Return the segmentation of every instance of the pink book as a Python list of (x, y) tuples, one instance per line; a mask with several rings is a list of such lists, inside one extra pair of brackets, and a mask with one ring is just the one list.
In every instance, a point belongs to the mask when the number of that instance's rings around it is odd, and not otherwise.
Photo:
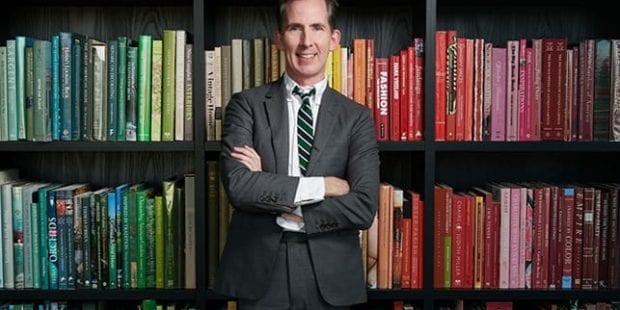
[(493, 194), (493, 198), (495, 201), (499, 201), (500, 206), (499, 219), (499, 238), (498, 243), (499, 247), (498, 262), (499, 269), (498, 276), (499, 282), (498, 284), (499, 288), (509, 288), (510, 270), (510, 236), (511, 204), (511, 189), (499, 184), (491, 184), (491, 190)]
[(520, 79), (519, 86), (519, 130), (518, 141), (530, 141), (532, 137), (531, 118), (531, 104), (532, 74), (533, 65), (532, 60), (532, 48), (528, 48), (523, 44), (524, 55), (525, 53), (523, 76), (523, 80)]
[(505, 141), (506, 137), (506, 124), (505, 120), (506, 116), (506, 60), (507, 48), (493, 48), (493, 80), (491, 116), (491, 141)]
[(527, 193), (525, 215), (526, 224), (525, 227), (525, 288), (532, 289), (532, 271), (534, 240), (533, 232), (534, 222), (534, 190), (531, 188), (527, 188)]
[(531, 118), (532, 134), (531, 141), (541, 141), (541, 115), (542, 69), (542, 39), (532, 39), (532, 63), (533, 61), (532, 70), (532, 89), (530, 98), (531, 104)]
[(519, 96), (519, 77), (520, 71), (519, 64), (520, 60), (519, 45), (519, 41), (513, 40), (508, 40), (507, 45), (506, 80), (506, 116), (505, 120), (506, 124), (506, 141), (517, 141), (518, 131)]
[(510, 211), (509, 234), (509, 288), (520, 288), (520, 280), (522, 277), (519, 266), (521, 265), (520, 237), (521, 201), (521, 188), (517, 187), (510, 187)]

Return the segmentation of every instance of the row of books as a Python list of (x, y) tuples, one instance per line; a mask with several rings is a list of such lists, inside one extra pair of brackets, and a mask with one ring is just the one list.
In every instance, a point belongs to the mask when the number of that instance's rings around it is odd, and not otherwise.
[(606, 39), (588, 39), (569, 46), (566, 38), (544, 38), (509, 40), (505, 45), (486, 41), (481, 38), (474, 39), (458, 37), (456, 30), (436, 31), (435, 127), (437, 141), (535, 141), (548, 140), (571, 141), (620, 141), (620, 111), (617, 103), (620, 99), (620, 40)]
[[(522, 304), (505, 301), (467, 302), (463, 300), (457, 300), (448, 304), (443, 304), (438, 307), (438, 309), (447, 310), (462, 310), (466, 309), (475, 310), (512, 310), (513, 308), (520, 309), (554, 310), (609, 310), (618, 309), (618, 302), (593, 302), (573, 300), (564, 303), (552, 302), (539, 302), (529, 301)], [(398, 307), (394, 307), (395, 310)]]
[[(370, 109), (376, 121), (378, 141), (422, 141), (423, 134), (424, 44), (422, 38), (415, 38), (410, 45), (388, 57), (375, 57), (375, 40), (358, 38), (352, 40), (352, 47), (339, 46), (329, 54), (326, 66), (328, 82), (331, 87)], [(265, 38), (232, 39), (229, 45), (216, 46), (213, 50), (205, 50), (206, 128), (206, 140), (220, 140), (222, 121), (226, 105), (234, 93), (278, 79), (284, 71), (285, 62), (283, 53), (277, 49), (274, 43)]]
[(187, 141), (193, 139), (192, 88), (192, 44), (188, 44), (185, 30), (163, 30), (163, 39), (154, 39), (149, 35), (140, 35), (136, 41), (123, 37), (105, 42), (78, 33), (62, 32), (48, 40), (19, 36), (6, 41), (6, 46), (0, 47), (0, 141), (15, 141), (19, 140), (36, 141)]
[[(119, 305), (108, 303), (103, 301), (95, 302), (82, 302), (78, 303), (63, 301), (60, 302), (56, 301), (49, 301), (42, 303), (6, 303), (0, 304), (0, 310), (6, 309), (15, 310), (65, 310), (70, 309), (93, 310), (102, 310), (112, 308), (112, 307), (117, 308)], [(180, 309), (187, 310), (196, 309), (195, 307), (179, 303), (163, 303), (150, 299), (144, 300), (138, 304), (133, 303), (132, 305), (126, 304), (120, 305), (124, 309), (129, 309), (129, 308), (145, 310), (173, 310)]]
[(424, 225), (423, 221), (424, 205), (419, 193), (402, 189), (387, 183), (381, 183), (379, 191), (379, 204), (377, 214), (373, 223), (366, 233), (362, 233), (362, 247), (365, 251), (367, 275), (367, 287), (373, 289), (421, 289), (423, 285), (423, 233)]
[(473, 288), (588, 289), (620, 287), (620, 247), (618, 243), (620, 232), (618, 225), (620, 184), (562, 185), (531, 182), (527, 183), (489, 183), (484, 188), (476, 187), (463, 191), (456, 191), (446, 184), (436, 184), (434, 191), (434, 254), (433, 284), (435, 288)]
[(174, 177), (152, 186), (144, 183), (94, 189), (85, 183), (65, 185), (50, 183), (21, 181), (12, 170), (0, 171), (0, 197), (2, 246), (0, 252), (3, 266), (0, 270), (0, 288), (11, 289), (77, 289), (87, 288), (106, 289), (129, 288), (196, 288), (195, 255), (194, 179), (193, 174), (187, 174), (182, 178)]

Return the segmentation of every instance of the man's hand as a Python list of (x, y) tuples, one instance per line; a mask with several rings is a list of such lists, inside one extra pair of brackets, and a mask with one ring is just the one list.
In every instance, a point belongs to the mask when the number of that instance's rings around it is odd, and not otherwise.
[(350, 187), (347, 181), (337, 177), (329, 176), (324, 178), (325, 188), (325, 196), (330, 197), (341, 196), (350, 193)]
[(247, 167), (250, 171), (257, 172), (262, 171), (261, 159), (259, 154), (250, 146), (245, 145), (242, 147), (233, 147), (233, 151), (231, 153), (231, 157), (235, 159)]

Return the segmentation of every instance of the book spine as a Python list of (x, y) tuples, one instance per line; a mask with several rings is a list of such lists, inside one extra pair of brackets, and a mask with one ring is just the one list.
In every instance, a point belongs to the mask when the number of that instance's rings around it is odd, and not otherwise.
[(147, 142), (151, 140), (150, 134), (151, 132), (151, 91), (152, 75), (151, 71), (152, 67), (152, 47), (153, 41), (151, 36), (147, 35), (141, 35), (138, 40), (137, 61), (137, 141)]
[(117, 260), (120, 258), (116, 256), (117, 252), (116, 245), (117, 247), (116, 232), (116, 198), (117, 200), (116, 193), (117, 192), (111, 191), (107, 193), (107, 210), (106, 210), (108, 222), (108, 268), (109, 280), (108, 287), (111, 289), (119, 288), (120, 286), (117, 280)]
[[(161, 141), (162, 117), (162, 61), (163, 45), (162, 40), (152, 40), (152, 73), (151, 77), (152, 79), (151, 84), (152, 88), (151, 97), (151, 125), (150, 140), (156, 142)], [(208, 95), (205, 100), (208, 100)]]
[(146, 277), (146, 288), (156, 288), (156, 262), (155, 253), (156, 249), (155, 214), (155, 198), (149, 196), (146, 201), (146, 220), (145, 224), (146, 232), (146, 271), (145, 269)]
[(7, 54), (6, 52), (7, 62), (7, 91), (8, 105), (7, 109), (8, 119), (8, 141), (17, 141), (18, 137), (17, 104), (11, 104), (17, 102), (17, 90), (16, 53), (16, 40), (7, 40), (6, 43)]
[(88, 38), (78, 34), (73, 34), (70, 54), (71, 70), (71, 78), (70, 91), (72, 99), (71, 112), (71, 130), (70, 135), (72, 141), (80, 140), (81, 136), (81, 123), (82, 113), (85, 108), (83, 99), (84, 95), (83, 85), (84, 75), (84, 70), (88, 70), (89, 64), (83, 62), (82, 50), (88, 43)]
[(107, 141), (117, 141), (117, 131), (118, 123), (117, 125), (119, 111), (118, 108), (118, 40), (112, 40), (107, 43), (107, 96), (107, 109), (106, 113), (107, 117), (106, 136)]
[(22, 200), (23, 185), (12, 186), (12, 209), (13, 217), (12, 228), (13, 244), (14, 274), (14, 289), (24, 289), (24, 229), (23, 223), (24, 221), (24, 214)]
[(118, 43), (117, 64), (117, 95), (118, 99), (117, 108), (117, 125), (116, 132), (117, 134), (116, 141), (126, 141), (126, 118), (127, 90), (127, 59), (128, 41), (127, 37), (120, 37), (117, 39)]
[(0, 46), (0, 141), (8, 141), (8, 107), (7, 70), (7, 46)]
[(165, 216), (163, 196), (159, 195), (156, 195), (154, 200), (155, 226), (155, 232), (154, 236), (155, 240), (155, 287), (159, 289), (164, 288), (165, 280), (165, 241), (164, 237), (165, 233)]
[(138, 47), (134, 46), (127, 46), (127, 76), (126, 93), (125, 116), (125, 141), (137, 141), (136, 131), (137, 123), (137, 89), (138, 67)]
[(163, 79), (162, 86), (162, 141), (174, 141), (175, 99), (175, 42), (176, 38), (174, 30), (164, 30), (163, 39), (163, 53), (162, 62), (163, 60), (162, 75)]

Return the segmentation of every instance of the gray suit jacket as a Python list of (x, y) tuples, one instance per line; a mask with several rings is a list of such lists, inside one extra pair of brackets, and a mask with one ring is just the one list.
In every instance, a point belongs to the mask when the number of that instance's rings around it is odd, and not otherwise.
[[(299, 178), (288, 176), (288, 118), (283, 79), (233, 95), (226, 109), (221, 156), (221, 173), (224, 186), (234, 209), (229, 229), (228, 238), (216, 276), (215, 290), (226, 295), (247, 299), (257, 299), (263, 295), (272, 272), (283, 229), (276, 224), (276, 217), (283, 212), (291, 212), (294, 207), (294, 198)], [(334, 176), (345, 179), (349, 182), (351, 190), (347, 195), (325, 199), (322, 202), (302, 207), (309, 247), (320, 291), (324, 299), (332, 305), (348, 305), (367, 301), (358, 231), (370, 227), (377, 209), (379, 178), (379, 158), (373, 123), (368, 109), (350, 100), (328, 87), (323, 94), (317, 121), (313, 148), (307, 172), (307, 176)], [(260, 154), (263, 172), (252, 172), (229, 156), (232, 146), (250, 145)]]

